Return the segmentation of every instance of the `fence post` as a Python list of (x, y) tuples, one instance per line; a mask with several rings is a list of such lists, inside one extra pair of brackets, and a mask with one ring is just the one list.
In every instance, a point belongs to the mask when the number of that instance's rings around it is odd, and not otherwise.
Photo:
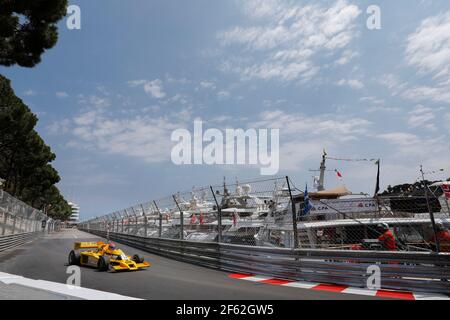
[(14, 215), (13, 222), (12, 230), (12, 234), (15, 234), (16, 232), (16, 225), (17, 217), (18, 216)]
[(20, 220), (18, 230), (20, 234), (22, 230), (22, 228), (24, 218), (22, 217), (20, 217)]
[(15, 234), (16, 223), (17, 217), (18, 216), (14, 215), (13, 220), (12, 230), (12, 234)]
[(144, 218), (144, 236), (147, 237), (148, 227), (148, 222), (147, 215), (146, 215), (144, 206), (141, 203), (141, 207)]
[(4, 213), (4, 217), (3, 222), (2, 235), (5, 235), (6, 230), (6, 226), (8, 214), (5, 210)]
[(162, 234), (162, 215), (156, 202), (157, 201), (153, 201), (154, 204), (157, 211), (159, 215), (159, 223), (158, 238), (161, 238)]
[[(134, 234), (136, 234), (137, 236), (138, 230), (138, 217), (134, 209), (134, 207), (130, 208), (132, 209), (132, 212), (135, 217), (134, 221), (135, 223), (135, 229)], [(131, 234), (130, 230), (129, 233), (130, 234)]]
[(221, 208), (219, 204), (218, 203), (216, 196), (212, 187), (211, 185), (210, 187), (211, 191), (214, 198), (214, 200), (216, 204), (218, 215), (218, 242), (221, 243), (222, 241), (222, 217)]
[(440, 245), (439, 240), (437, 236), (437, 230), (435, 222), (434, 214), (432, 208), (431, 209), (428, 193), (428, 187), (425, 182), (424, 171), (423, 172), (423, 167), (421, 164), (420, 169), (420, 170), (422, 177), (422, 181), (424, 188), (425, 192), (425, 196), (427, 205), (434, 234), (434, 236), (436, 247), (436, 251), (440, 253)]
[(180, 240), (184, 240), (184, 214), (179, 205), (176, 199), (175, 195), (173, 195), (174, 202), (176, 203), (176, 207), (177, 206), (180, 213)]
[(108, 218), (106, 217), (101, 218), (103, 219), (104, 230), (105, 232), (105, 237), (108, 243), (110, 240), (109, 227)]
[(292, 220), (293, 224), (294, 244), (294, 249), (296, 249), (299, 247), (298, 238), (297, 219), (297, 217), (295, 205), (292, 194), (288, 176), (286, 176), (286, 179), (290, 197), (290, 199), (292, 207)]

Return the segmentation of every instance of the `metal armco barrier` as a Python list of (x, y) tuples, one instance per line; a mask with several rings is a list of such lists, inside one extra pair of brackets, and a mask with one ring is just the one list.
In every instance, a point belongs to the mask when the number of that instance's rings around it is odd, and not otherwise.
[(5, 236), (0, 236), (0, 252), (19, 246), (25, 243), (33, 240), (38, 236), (40, 232), (30, 232), (26, 233), (16, 234)]
[[(203, 266), (233, 272), (265, 275), (287, 279), (326, 283), (366, 288), (369, 276), (368, 267), (376, 265), (380, 269), (381, 283), (382, 289), (387, 289), (450, 294), (450, 254), (446, 253), (364, 251), (335, 250), (293, 249), (247, 246), (234, 245), (212, 242), (196, 242), (165, 239), (148, 238), (126, 234), (109, 232), (108, 237), (112, 240), (152, 253), (178, 260)], [(85, 231), (106, 238), (108, 234), (104, 231), (81, 229)]]

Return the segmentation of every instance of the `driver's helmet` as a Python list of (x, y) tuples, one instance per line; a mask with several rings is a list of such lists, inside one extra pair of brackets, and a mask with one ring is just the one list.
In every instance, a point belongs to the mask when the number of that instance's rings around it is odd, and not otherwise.
[(113, 251), (116, 250), (116, 247), (114, 243), (110, 243), (108, 246), (109, 250)]
[(385, 231), (389, 230), (389, 225), (386, 223), (381, 223), (377, 225), (377, 228), (380, 230)]

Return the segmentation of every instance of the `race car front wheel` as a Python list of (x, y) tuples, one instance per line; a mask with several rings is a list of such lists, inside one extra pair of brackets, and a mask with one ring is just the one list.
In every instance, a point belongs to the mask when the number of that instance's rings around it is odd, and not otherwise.
[(140, 255), (135, 254), (132, 259), (135, 263), (142, 263), (144, 262), (144, 258), (139, 256)]
[(79, 265), (80, 263), (80, 255), (75, 253), (75, 252), (73, 249), (69, 254), (68, 261), (69, 265)]
[(100, 256), (99, 260), (98, 261), (98, 270), (101, 271), (108, 271), (110, 266), (109, 261), (109, 259), (107, 259), (103, 256)]

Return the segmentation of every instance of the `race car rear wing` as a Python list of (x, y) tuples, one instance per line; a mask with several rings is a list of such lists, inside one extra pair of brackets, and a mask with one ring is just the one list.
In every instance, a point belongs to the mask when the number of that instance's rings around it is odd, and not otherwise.
[(74, 246), (74, 250), (85, 249), (92, 249), (97, 248), (104, 244), (103, 242), (75, 242)]

